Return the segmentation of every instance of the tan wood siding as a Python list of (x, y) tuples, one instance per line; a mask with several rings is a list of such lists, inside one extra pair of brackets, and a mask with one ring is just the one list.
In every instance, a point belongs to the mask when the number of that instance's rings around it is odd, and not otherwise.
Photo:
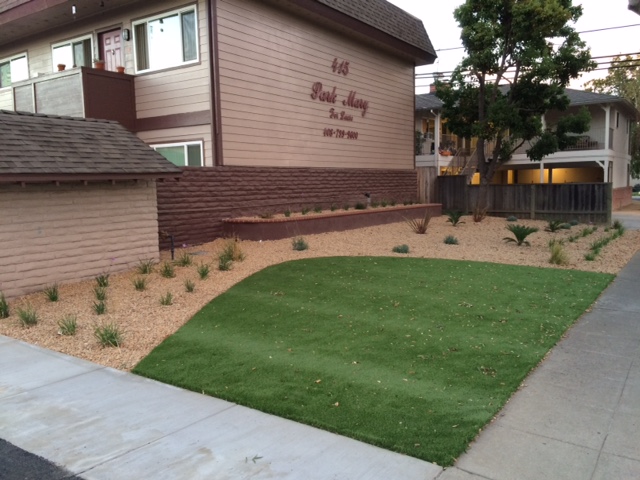
[(8, 89), (0, 89), (0, 109), (7, 110), (14, 110), (13, 97), (11, 89), (7, 88)]
[(80, 184), (9, 186), (0, 186), (0, 241), (4, 247), (0, 250), (0, 281), (3, 293), (9, 297), (36, 291), (54, 283), (73, 282), (107, 272), (113, 273), (133, 267), (142, 259), (159, 259), (156, 191), (155, 182), (130, 182), (115, 184)]
[[(381, 168), (413, 169), (414, 75), (413, 66), (342, 36), (257, 2), (234, 0), (220, 0), (218, 4), (220, 76), (225, 165)], [(336, 104), (311, 99), (312, 85), (321, 81), (324, 90), (331, 91), (336, 87), (337, 99)], [(369, 102), (368, 112), (363, 117), (360, 110), (342, 104), (352, 90), (356, 96)], [(358, 132), (357, 141), (324, 136), (324, 128)], [(350, 61), (348, 76), (333, 73), (331, 65), (334, 59)], [(352, 122), (330, 119), (329, 108), (354, 116)]]

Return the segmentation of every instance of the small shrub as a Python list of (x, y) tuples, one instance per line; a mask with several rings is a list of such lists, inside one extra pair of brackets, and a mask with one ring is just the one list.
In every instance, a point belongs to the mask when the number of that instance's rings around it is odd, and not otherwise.
[(184, 251), (182, 251), (176, 262), (177, 265), (181, 267), (187, 267), (192, 265), (193, 264), (193, 260), (191, 256), (188, 252)]
[(355, 204), (354, 208), (357, 210), (365, 210), (367, 207), (367, 205), (361, 202), (359, 202)]
[(20, 322), (23, 327), (29, 327), (38, 324), (38, 318), (36, 310), (29, 304), (24, 308), (18, 308), (17, 311), (18, 318)]
[(562, 223), (560, 226), (560, 228), (566, 230), (570, 230), (572, 227), (573, 226), (569, 223)]
[(161, 296), (160, 300), (160, 304), (164, 306), (168, 306), (172, 305), (173, 301), (173, 297), (171, 293), (169, 292), (168, 291), (165, 295)]
[(446, 220), (454, 226), (456, 226), (459, 224), (464, 223), (461, 219), (463, 215), (463, 211), (449, 211), (445, 213), (447, 214), (448, 219)]
[(293, 250), (298, 251), (303, 251), (308, 249), (309, 247), (307, 243), (304, 239), (303, 237), (296, 237), (292, 240), (292, 244)]
[(273, 212), (269, 211), (268, 211), (260, 214), (259, 213), (259, 218), (266, 219), (270, 219), (274, 217), (274, 216)]
[(344, 204), (343, 206), (343, 210), (348, 211), (350, 209), (350, 205), (348, 204)]
[(370, 207), (371, 206), (373, 208), (378, 208), (380, 204), (378, 203), (380, 202), (375, 201), (371, 201)]
[(44, 289), (44, 294), (47, 299), (51, 302), (57, 302), (59, 299), (59, 291), (57, 283), (52, 285)]
[(105, 288), (109, 286), (109, 274), (105, 273), (103, 273), (95, 278), (98, 287)]
[(240, 244), (237, 238), (229, 238), (226, 242), (222, 253), (227, 256), (233, 261), (242, 261), (245, 259), (245, 255), (242, 251)]
[(414, 233), (419, 234), (425, 234), (427, 230), (431, 217), (430, 211), (429, 213), (428, 209), (425, 213), (424, 217), (416, 219), (407, 219), (406, 221), (409, 226)]
[(132, 280), (133, 284), (136, 291), (143, 291), (146, 289), (147, 285), (147, 278), (145, 277), (139, 277)]
[(0, 293), (0, 319), (8, 318), (10, 314), (9, 304), (8, 303), (3, 293), (1, 291)]
[(301, 214), (303, 215), (307, 215), (309, 213), (310, 209), (307, 207), (303, 207), (301, 210)]
[(518, 218), (514, 216), (510, 216), (506, 218), (506, 221), (511, 222), (517, 222), (518, 220)]
[(562, 221), (558, 220), (550, 220), (548, 223), (547, 228), (546, 226), (545, 231), (554, 233), (560, 230), (563, 223)]
[(104, 301), (97, 301), (99, 302), (94, 302), (92, 307), (96, 315), (102, 315), (106, 313), (106, 305)]
[(550, 248), (555, 245), (557, 245), (555, 244), (564, 245), (564, 240), (555, 238), (549, 240), (548, 245)]
[(70, 314), (65, 316), (60, 320), (58, 322), (59, 334), (66, 336), (71, 336), (75, 335), (77, 328), (77, 318), (74, 314)]
[(458, 241), (457, 238), (451, 235), (449, 235), (444, 239), (444, 243), (450, 245), (458, 245)]
[(188, 293), (193, 293), (195, 289), (195, 284), (192, 280), (188, 279), (184, 281), (185, 291)]
[(105, 301), (107, 296), (107, 291), (105, 287), (96, 286), (95, 288), (94, 286), (94, 293), (96, 300), (101, 301)]
[(520, 246), (524, 244), (530, 247), (530, 243), (526, 239), (529, 235), (538, 231), (538, 228), (534, 227), (529, 227), (525, 225), (513, 224), (507, 226), (508, 230), (513, 233), (515, 238), (506, 237), (502, 240), (509, 242), (513, 242)]
[(486, 217), (487, 216), (488, 208), (487, 207), (483, 208), (479, 207), (481, 206), (476, 206), (472, 214), (472, 216), (474, 223), (479, 223), (483, 221)]
[(155, 263), (152, 258), (147, 260), (140, 260), (137, 267), (137, 272), (142, 275), (147, 275), (152, 273), (154, 268)]
[(333, 212), (337, 210), (338, 208), (338, 206), (334, 204), (333, 203), (330, 207), (330, 211)]
[(389, 203), (386, 199), (382, 199), (380, 203), (381, 207), (386, 207), (390, 204)]
[(588, 261), (594, 261), (596, 258), (596, 254), (592, 253), (594, 252), (590, 252), (586, 254), (585, 253), (584, 259)]
[(232, 267), (233, 260), (232, 259), (229, 255), (224, 252), (223, 252), (219, 254), (218, 259), (218, 267), (220, 271), (227, 271), (231, 269)]
[(551, 264), (558, 265), (566, 265), (569, 263), (567, 254), (562, 243), (560, 242), (555, 242), (552, 244), (550, 244), (550, 251), (551, 253), (549, 261)]
[(572, 226), (575, 226), (579, 224), (579, 221), (575, 219), (573, 219), (568, 223)]
[(290, 217), (292, 212), (290, 211), (292, 210), (288, 209), (284, 211), (284, 216), (288, 218), (289, 217)]
[(173, 265), (169, 262), (164, 262), (161, 267), (160, 269), (160, 273), (162, 277), (167, 278), (174, 278), (176, 274), (175, 273), (175, 269)]
[(390, 202), (390, 206), (396, 206), (396, 202), (397, 203), (395, 199), (392, 199)]
[(322, 211), (322, 207), (320, 206), (315, 206), (314, 209), (313, 209), (315, 213), (321, 213)]
[(405, 244), (401, 244), (403, 245), (394, 246), (392, 249), (393, 253), (408, 254), (409, 252), (409, 246)]
[(209, 275), (210, 271), (210, 267), (209, 265), (202, 262), (198, 265), (197, 270), (197, 272), (201, 280), (205, 280)]
[(94, 327), (94, 335), (97, 340), (102, 347), (120, 347), (122, 343), (122, 339), (123, 335), (120, 329), (115, 323), (110, 323), (105, 325), (99, 326)]

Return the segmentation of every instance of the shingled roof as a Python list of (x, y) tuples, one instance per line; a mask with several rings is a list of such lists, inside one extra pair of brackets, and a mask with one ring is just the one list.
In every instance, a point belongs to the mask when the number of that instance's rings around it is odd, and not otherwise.
[(60, 117), (0, 110), (0, 183), (13, 182), (70, 181), (119, 180), (165, 178), (180, 177), (182, 171), (117, 122), (66, 117)]
[(402, 41), (431, 54), (435, 57), (437, 56), (422, 21), (396, 6), (385, 0), (317, 0), (317, 1), (384, 32)]

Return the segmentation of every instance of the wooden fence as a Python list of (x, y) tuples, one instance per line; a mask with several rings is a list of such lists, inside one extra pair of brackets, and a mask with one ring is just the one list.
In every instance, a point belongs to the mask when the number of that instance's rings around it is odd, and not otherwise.
[(418, 199), (420, 203), (436, 203), (436, 180), (438, 175), (436, 167), (417, 167)]
[[(612, 183), (573, 183), (569, 184), (494, 185), (488, 186), (488, 213), (495, 216), (553, 220), (576, 220), (587, 222), (611, 224), (612, 206)], [(443, 204), (443, 210), (460, 210), (466, 213), (472, 212), (477, 204), (480, 186), (467, 185), (465, 176), (446, 177), (442, 176), (436, 179), (436, 194), (437, 202)]]

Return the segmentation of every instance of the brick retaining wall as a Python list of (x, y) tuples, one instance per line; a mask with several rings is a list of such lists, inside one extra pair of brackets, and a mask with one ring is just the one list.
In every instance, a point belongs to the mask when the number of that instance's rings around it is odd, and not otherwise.
[[(298, 212), (303, 206), (311, 208), (319, 205), (326, 210), (332, 204), (341, 205), (348, 203), (352, 206), (358, 202), (366, 202), (365, 192), (370, 193), (373, 200), (393, 199), (400, 203), (406, 200), (415, 200), (417, 193), (417, 179), (415, 170), (343, 169), (224, 167), (185, 168), (183, 176), (179, 181), (158, 182), (158, 215), (159, 229), (173, 235), (176, 245), (205, 243), (223, 235), (223, 219), (228, 218), (281, 212), (287, 209)], [(161, 239), (162, 248), (168, 247), (167, 239)]]

